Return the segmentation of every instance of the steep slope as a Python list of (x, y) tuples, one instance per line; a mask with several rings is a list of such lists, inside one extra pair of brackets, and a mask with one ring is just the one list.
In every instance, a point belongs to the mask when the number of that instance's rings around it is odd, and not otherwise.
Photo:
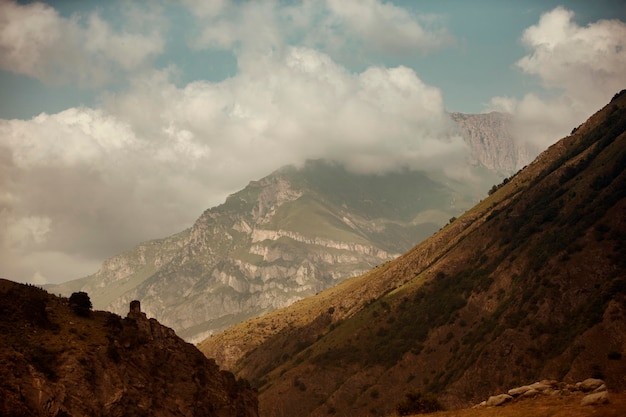
[(432, 392), (450, 407), (469, 405), (505, 388), (546, 378), (569, 381), (581, 380), (589, 376), (602, 376), (613, 389), (626, 389), (626, 262), (626, 90), (567, 137), (546, 150), (533, 163), (495, 189), (489, 197), (406, 254), (367, 273), (293, 305), (239, 325), (200, 343), (200, 349), (236, 374), (250, 379), (259, 391), (261, 416), (386, 415), (411, 389)]
[(153, 319), (147, 319), (138, 305), (125, 318), (103, 311), (91, 312), (86, 304), (53, 296), (38, 288), (0, 279), (0, 405), (0, 416), (134, 416), (212, 416), (253, 417), (258, 415), (256, 394), (245, 381), (235, 379), (231, 373), (220, 371), (215, 362), (206, 358), (194, 347), (176, 336), (172, 329), (163, 326)]
[[(245, 189), (230, 196), (224, 204), (205, 211), (190, 229), (168, 238), (144, 243), (128, 252), (107, 260), (95, 275), (48, 289), (67, 295), (75, 291), (85, 291), (90, 295), (96, 307), (122, 313), (131, 299), (141, 300), (147, 313), (173, 328), (188, 341), (198, 341), (215, 331), (312, 295), (348, 277), (357, 275), (398, 255), (428, 236), (475, 201), (471, 191), (463, 191), (463, 184), (442, 184), (421, 173), (407, 171), (382, 175), (356, 175), (335, 164), (322, 161), (311, 161), (301, 168), (286, 167), (258, 181), (251, 182)], [(483, 169), (474, 168), (477, 177), (497, 178)]]

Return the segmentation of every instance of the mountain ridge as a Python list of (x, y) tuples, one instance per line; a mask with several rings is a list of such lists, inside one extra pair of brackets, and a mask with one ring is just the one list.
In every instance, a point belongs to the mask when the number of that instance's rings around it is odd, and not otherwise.
[(507, 386), (544, 379), (581, 380), (590, 376), (605, 376), (609, 388), (625, 389), (626, 364), (621, 358), (626, 349), (626, 287), (624, 282), (626, 237), (626, 132), (626, 93), (622, 92), (570, 135), (547, 149), (523, 170), (496, 186), (490, 196), (409, 252), (361, 276), (349, 279), (318, 295), (231, 328), (202, 342), (198, 348), (238, 375), (250, 379), (259, 390), (261, 415), (321, 416), (330, 413), (338, 415), (383, 415), (403, 398), (399, 388), (436, 393), (449, 407), (467, 406)]
[[(94, 276), (46, 288), (66, 294), (79, 290), (89, 293), (97, 308), (122, 311), (131, 299), (141, 299), (148, 313), (163, 321), (188, 340), (199, 340), (205, 335), (250, 317), (291, 303), (333, 285), (339, 280), (365, 272), (376, 265), (391, 259), (413, 244), (431, 234), (450, 218), (460, 213), (460, 208), (469, 206), (471, 198), (418, 172), (405, 172), (366, 176), (351, 174), (338, 165), (320, 161), (311, 161), (302, 169), (284, 168), (228, 197), (224, 204), (205, 211), (191, 228), (171, 237), (141, 244), (131, 251), (109, 259)], [(339, 190), (339, 197), (332, 197)]]
[[(96, 307), (122, 313), (131, 299), (143, 300), (147, 313), (157, 317), (189, 341), (199, 341), (208, 335), (243, 320), (314, 294), (346, 278), (367, 271), (376, 265), (394, 258), (431, 234), (473, 204), (486, 188), (513, 168), (509, 159), (491, 173), (480, 167), (482, 162), (499, 158), (504, 153), (517, 148), (506, 125), (511, 120), (502, 114), (471, 115), (455, 113), (459, 121), (459, 130), (472, 150), (474, 166), (466, 167), (468, 176), (481, 180), (475, 183), (466, 180), (456, 181), (444, 176), (405, 170), (379, 175), (354, 175), (339, 165), (328, 161), (309, 161), (302, 167), (286, 166), (259, 180), (252, 181), (242, 190), (229, 196), (223, 204), (205, 211), (190, 228), (172, 236), (142, 243), (131, 250), (107, 259), (96, 273), (88, 277), (45, 288), (67, 295), (78, 290), (89, 293)], [(474, 136), (487, 137), (489, 141), (476, 142)]]
[(105, 311), (91, 311), (89, 298), (83, 293), (75, 293), (68, 299), (54, 296), (39, 288), (0, 279), (0, 329), (2, 336), (0, 343), (0, 415), (18, 417), (53, 416), (150, 416), (159, 417), (216, 415), (235, 417), (258, 417), (256, 394), (245, 380), (236, 380), (231, 373), (219, 369), (214, 360), (207, 359), (192, 345), (183, 341), (174, 332), (143, 313), (139, 302), (131, 303), (129, 311), (125, 318)]

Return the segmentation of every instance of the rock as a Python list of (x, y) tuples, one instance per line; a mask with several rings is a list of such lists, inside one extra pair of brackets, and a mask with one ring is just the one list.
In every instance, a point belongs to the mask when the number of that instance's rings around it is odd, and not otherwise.
[(536, 382), (530, 385), (529, 388), (532, 389), (542, 392), (553, 389), (553, 384), (549, 381), (545, 380), (540, 382)]
[(609, 398), (608, 391), (600, 391), (602, 392), (593, 393), (586, 395), (581, 401), (581, 405), (585, 406), (586, 405), (594, 405), (605, 404), (609, 402)]
[(601, 386), (592, 391), (593, 393), (607, 391), (607, 388), (605, 384), (602, 384)]
[(600, 387), (600, 386), (604, 385), (604, 381), (600, 379), (590, 378), (588, 378), (580, 383), (580, 390), (587, 392), (593, 391)]
[(514, 397), (516, 397), (522, 395), (528, 391), (532, 389), (531, 388), (530, 386), (523, 386), (515, 388), (509, 390), (508, 393), (510, 395)]
[(514, 398), (510, 395), (506, 394), (501, 394), (499, 395), (493, 396), (489, 397), (489, 398), (486, 403), (486, 406), (490, 407), (499, 406), (503, 404), (512, 400)]
[(540, 394), (541, 393), (539, 390), (535, 389), (529, 389), (520, 396), (526, 398), (531, 398), (536, 396)]

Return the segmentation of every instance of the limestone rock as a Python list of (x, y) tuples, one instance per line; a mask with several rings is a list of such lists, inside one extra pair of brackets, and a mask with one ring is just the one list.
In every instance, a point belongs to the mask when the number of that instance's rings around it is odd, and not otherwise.
[(609, 396), (607, 391), (600, 391), (602, 392), (593, 393), (586, 395), (581, 401), (581, 405), (594, 405), (605, 404), (609, 402)]
[(604, 384), (603, 384), (597, 388), (591, 392), (594, 392), (592, 393), (607, 391), (607, 386)]
[(502, 394), (494, 396), (489, 397), (489, 398), (486, 403), (486, 406), (490, 407), (499, 406), (507, 402), (512, 401), (513, 397), (507, 394)]
[(508, 394), (514, 397), (516, 397), (522, 395), (528, 391), (531, 390), (531, 387), (527, 385), (523, 386), (521, 386), (516, 388), (510, 389), (508, 392)]
[(528, 398), (532, 398), (542, 393), (539, 390), (531, 388), (522, 394), (521, 397)]
[(595, 390), (603, 385), (604, 385), (604, 381), (600, 379), (590, 378), (588, 378), (580, 383), (580, 390), (584, 392), (590, 392)]

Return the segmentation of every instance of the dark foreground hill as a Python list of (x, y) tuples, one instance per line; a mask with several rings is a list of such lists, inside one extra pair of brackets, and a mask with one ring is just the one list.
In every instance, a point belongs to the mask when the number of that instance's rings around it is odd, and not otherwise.
[(435, 394), (447, 407), (468, 406), (508, 387), (545, 379), (574, 382), (591, 376), (603, 378), (610, 389), (626, 389), (626, 92), (622, 92), (589, 120), (539, 156), (533, 163), (492, 190), (489, 197), (421, 244), (399, 258), (294, 305), (241, 324), (202, 342), (199, 349), (239, 376), (249, 378), (258, 390), (261, 416), (387, 415), (409, 390)]
[(220, 370), (213, 360), (209, 360), (193, 346), (176, 336), (174, 331), (145, 316), (141, 311), (130, 312), (126, 318), (102, 311), (91, 311), (84, 304), (70, 305), (67, 298), (58, 298), (38, 288), (0, 279), (0, 415), (13, 417), (48, 416), (65, 417), (92, 416), (123, 417), (152, 416), (186, 416), (253, 417), (258, 415), (256, 394), (244, 380), (236, 380), (231, 373)]

